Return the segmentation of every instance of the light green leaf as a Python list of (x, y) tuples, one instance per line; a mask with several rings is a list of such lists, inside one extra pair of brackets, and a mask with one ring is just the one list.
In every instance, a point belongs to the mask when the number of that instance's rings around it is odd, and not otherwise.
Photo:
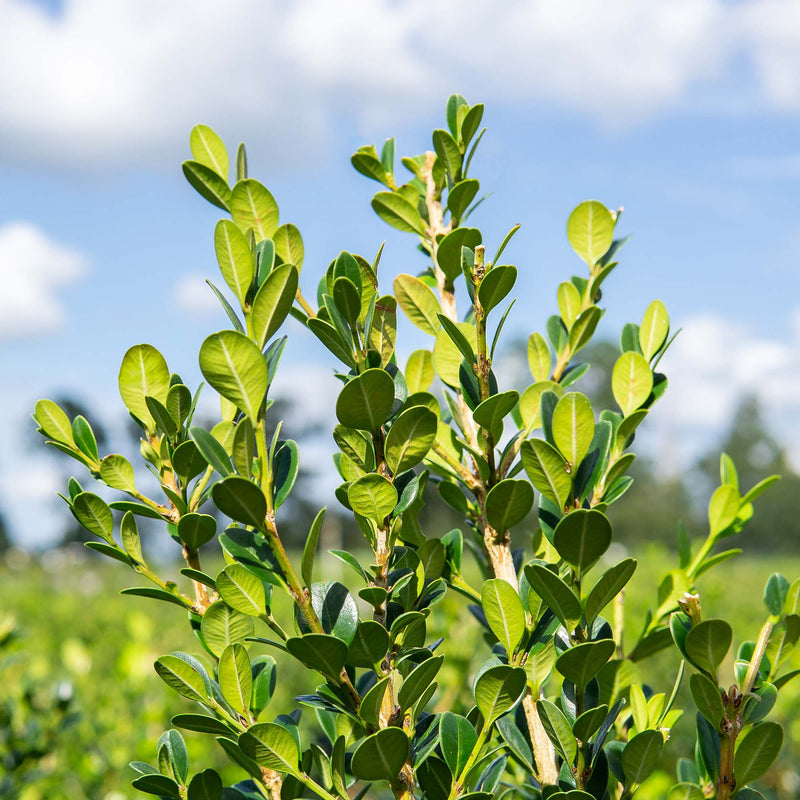
[(248, 653), (244, 646), (237, 642), (225, 647), (220, 656), (218, 671), (220, 689), (225, 700), (239, 713), (247, 715), (250, 705), (252, 690), (252, 678), (251, 665)]
[(116, 454), (111, 454), (102, 459), (100, 467), (100, 479), (110, 487), (121, 491), (130, 492), (135, 492), (135, 479), (133, 466), (130, 463), (124, 456)]
[(492, 631), (500, 642), (505, 648), (509, 658), (513, 655), (516, 648), (525, 633), (525, 613), (517, 591), (506, 581), (502, 579), (489, 579), (483, 585), (481, 595), (481, 604), (487, 620)]
[(713, 674), (724, 659), (732, 643), (732, 628), (724, 619), (709, 619), (701, 622), (691, 628), (687, 634), (684, 645), (686, 654), (696, 666)]
[(264, 186), (254, 179), (245, 179), (237, 182), (233, 188), (230, 199), (230, 209), (233, 220), (244, 234), (252, 228), (257, 242), (271, 238), (278, 228), (279, 213), (277, 204), (272, 195)]
[(721, 534), (735, 522), (741, 502), (738, 490), (729, 484), (723, 484), (716, 489), (712, 496), (709, 504), (708, 515), (711, 536), (717, 536)]
[(242, 305), (245, 305), (245, 298), (252, 283), (255, 271), (254, 259), (247, 240), (241, 230), (231, 220), (223, 219), (216, 224), (214, 240), (216, 255), (220, 270), (224, 280)]
[(223, 141), (210, 127), (201, 124), (195, 126), (190, 133), (190, 147), (194, 160), (213, 170), (218, 175), (227, 182), (229, 171), (229, 158)]
[(165, 683), (177, 692), (188, 699), (203, 703), (207, 701), (208, 691), (203, 677), (190, 661), (175, 654), (171, 654), (159, 657), (155, 663), (155, 670)]
[(552, 365), (552, 357), (549, 345), (544, 337), (539, 333), (534, 333), (529, 337), (527, 349), (528, 362), (531, 373), (535, 382), (547, 381), (550, 377)]
[(296, 738), (287, 728), (275, 723), (260, 723), (252, 726), (239, 737), (239, 744), (244, 753), (257, 762), (261, 766), (279, 772), (298, 776), (299, 749)]
[(571, 392), (566, 394), (559, 400), (553, 413), (552, 424), (553, 437), (557, 448), (571, 465), (573, 469), (577, 469), (589, 449), (594, 435), (595, 425), (594, 416), (590, 401), (585, 395), (575, 392)]
[(92, 533), (112, 543), (113, 519), (110, 507), (97, 495), (87, 492), (82, 492), (73, 497), (71, 509), (80, 524)]
[(388, 191), (377, 193), (373, 198), (371, 204), (378, 216), (391, 226), (403, 232), (415, 233), (421, 236), (427, 235), (425, 225), (416, 207), (399, 193)]
[(201, 632), (206, 644), (218, 658), (226, 647), (235, 642), (240, 642), (253, 634), (254, 628), (251, 618), (231, 608), (223, 601), (216, 601), (210, 605), (203, 615), (201, 625)]
[(147, 344), (131, 347), (124, 355), (118, 377), (120, 395), (127, 409), (151, 430), (154, 428), (154, 421), (147, 406), (145, 398), (150, 396), (165, 404), (169, 387), (170, 373), (165, 360), (157, 349)]
[(439, 729), (441, 747), (444, 758), (453, 776), (460, 775), (466, 764), (477, 741), (477, 734), (471, 723), (464, 717), (448, 711), (442, 714)]
[(487, 314), (505, 298), (513, 288), (517, 278), (517, 268), (509, 265), (500, 265), (492, 267), (482, 280), (478, 289), (478, 297), (483, 310)]
[[(459, 372), (464, 356), (448, 334), (444, 330), (440, 330), (437, 336), (433, 351), (433, 365), (440, 379), (450, 386), (459, 387)], [(477, 335), (475, 327), (467, 323), (454, 323), (455, 326), (466, 339), (473, 351), (477, 351)]]
[(559, 397), (563, 396), (564, 390), (560, 384), (547, 380), (543, 380), (529, 386), (523, 393), (519, 401), (519, 409), (524, 429), (530, 431), (542, 427), (541, 410), (541, 397), (545, 391), (552, 391)]
[(554, 447), (544, 440), (540, 439), (532, 439), (523, 443), (520, 453), (523, 466), (534, 486), (543, 494), (563, 509), (568, 501), (572, 488), (572, 479), (569, 472), (569, 466), (563, 457)]
[(272, 238), (273, 239), (276, 253), (285, 264), (290, 264), (296, 267), (299, 273), (302, 269), (304, 258), (304, 244), (299, 230), (293, 223), (285, 223), (277, 228)]
[(570, 330), (574, 322), (577, 318), (581, 310), (581, 297), (579, 292), (573, 283), (567, 281), (560, 284), (557, 293), (557, 300), (560, 315), (568, 331)]
[(233, 609), (249, 616), (259, 617), (265, 614), (266, 606), (266, 593), (262, 581), (250, 571), (240, 564), (234, 563), (227, 566), (217, 575), (215, 582), (217, 591), (224, 602)]
[(720, 691), (716, 684), (706, 676), (700, 673), (694, 673), (690, 679), (690, 688), (692, 696), (699, 712), (713, 725), (715, 730), (719, 728), (724, 712)]
[(188, 160), (182, 164), (182, 170), (187, 180), (199, 194), (214, 205), (226, 211), (230, 210), (231, 191), (226, 180), (221, 177), (211, 168), (197, 161)]
[(70, 445), (74, 444), (72, 426), (67, 415), (55, 402), (46, 399), (38, 400), (35, 406), (34, 418), (41, 429), (44, 435), (55, 441)]
[(664, 303), (659, 300), (654, 300), (646, 311), (639, 329), (639, 341), (643, 356), (649, 362), (658, 352), (666, 340), (669, 333), (669, 317)]
[(648, 363), (642, 355), (634, 351), (627, 351), (620, 356), (615, 365), (612, 374), (612, 393), (625, 418), (641, 407), (651, 393), (653, 385), (653, 375)]
[(608, 251), (612, 243), (615, 224), (610, 212), (603, 204), (597, 201), (585, 201), (577, 206), (570, 215), (567, 225), (567, 235), (570, 244), (577, 254), (591, 267)]
[(409, 394), (413, 394), (427, 391), (430, 387), (435, 377), (431, 352), (427, 350), (416, 350), (409, 356), (404, 373)]
[(226, 399), (233, 403), (246, 414), (255, 426), (268, 386), (268, 369), (259, 347), (242, 334), (231, 330), (226, 330), (211, 335), (205, 339), (200, 348), (200, 368), (207, 381)]
[(440, 304), (432, 290), (424, 283), (416, 277), (406, 274), (401, 274), (395, 280), (393, 285), (396, 299), (401, 308), (411, 322), (422, 331), (433, 336), (437, 336), (441, 326), (437, 315), (441, 312)]
[(348, 489), (348, 500), (353, 510), (357, 513), (380, 524), (391, 512), (397, 504), (398, 500), (397, 491), (391, 482), (382, 476), (375, 473), (370, 473), (351, 483)]

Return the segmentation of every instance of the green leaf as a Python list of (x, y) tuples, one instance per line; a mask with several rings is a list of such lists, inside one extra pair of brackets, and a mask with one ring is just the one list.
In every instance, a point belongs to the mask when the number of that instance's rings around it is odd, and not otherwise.
[(310, 586), (313, 579), (313, 568), (314, 560), (326, 512), (326, 508), (322, 508), (317, 514), (311, 525), (303, 550), (301, 565), (301, 575), (306, 586)]
[(559, 384), (548, 380), (544, 380), (531, 385), (524, 391), (519, 401), (519, 410), (523, 427), (528, 432), (542, 427), (541, 408), (541, 398), (545, 392), (553, 392), (558, 398), (564, 395), (564, 388)]
[(255, 426), (268, 386), (268, 370), (267, 365), (258, 346), (242, 334), (231, 330), (226, 330), (211, 335), (203, 341), (200, 351), (200, 368), (207, 381), (225, 398), (242, 410)]
[(204, 640), (209, 649), (218, 657), (227, 646), (235, 642), (242, 642), (247, 637), (252, 635), (254, 631), (253, 623), (251, 618), (231, 608), (224, 601), (216, 601), (209, 606), (202, 617), (201, 630)]
[(559, 554), (572, 566), (582, 571), (589, 569), (606, 551), (611, 544), (612, 536), (611, 524), (603, 513), (595, 509), (577, 509), (564, 516), (555, 528), (553, 543)]
[(482, 280), (478, 289), (478, 298), (483, 309), (486, 314), (500, 304), (513, 288), (517, 278), (517, 268), (509, 265), (500, 265), (492, 267)]
[(244, 234), (252, 228), (257, 242), (262, 240), (271, 238), (277, 229), (279, 217), (278, 206), (272, 195), (264, 186), (254, 179), (245, 179), (237, 182), (233, 188), (230, 198), (230, 209), (233, 220)]
[(475, 686), (475, 693), (476, 703), (484, 719), (484, 725), (492, 725), (495, 720), (515, 707), (522, 698), (526, 688), (527, 682), (525, 670), (505, 665), (499, 665), (485, 670), (478, 679)]
[(462, 246), (474, 250), (482, 241), (481, 231), (473, 228), (458, 227), (441, 239), (438, 246), (437, 255), (438, 264), (451, 284), (461, 273)]
[[(215, 469), (221, 477), (229, 476), (233, 471), (230, 457), (220, 442), (209, 432), (197, 426), (193, 426), (189, 431), (189, 435), (202, 459)], [(183, 445), (176, 450), (177, 455)], [(205, 464), (197, 472), (203, 471)], [(187, 452), (187, 456), (192, 455)]]
[(316, 318), (311, 318), (306, 323), (309, 329), (326, 347), (333, 354), (349, 367), (353, 368), (356, 366), (352, 353), (352, 343), (344, 342), (335, 327), (326, 321)]
[(567, 225), (567, 236), (570, 244), (577, 254), (592, 268), (609, 249), (612, 243), (615, 224), (610, 212), (603, 204), (597, 201), (585, 201), (577, 206), (570, 215)]
[(376, 522), (380, 525), (396, 506), (398, 501), (397, 491), (391, 482), (379, 474), (371, 473), (363, 476), (350, 484), (347, 494), (350, 505), (355, 512)]
[(347, 658), (347, 663), (359, 667), (372, 669), (381, 662), (386, 654), (390, 644), (388, 632), (381, 624), (373, 620), (367, 620), (359, 623), (354, 636), (349, 646)]
[(545, 567), (538, 564), (530, 564), (525, 567), (524, 572), (532, 588), (559, 619), (568, 631), (572, 631), (580, 620), (582, 611), (580, 602), (568, 585), (555, 574)]
[(216, 589), (223, 601), (233, 609), (249, 616), (259, 617), (265, 614), (266, 606), (266, 593), (262, 581), (245, 567), (237, 563), (226, 566), (217, 576), (215, 580)]
[(399, 193), (387, 191), (377, 193), (372, 199), (371, 204), (374, 210), (383, 221), (400, 231), (414, 233), (422, 236), (426, 236), (426, 227), (416, 207)]
[(715, 728), (719, 728), (724, 712), (720, 691), (717, 685), (702, 673), (694, 673), (690, 679), (690, 687), (691, 693), (698, 710)]
[[(433, 350), (433, 365), (440, 379), (450, 386), (456, 387), (460, 385), (459, 372), (463, 359), (463, 355), (446, 331), (440, 329)], [(453, 323), (469, 345), (473, 352), (477, 349), (477, 335), (475, 327), (467, 323)]]
[(543, 495), (555, 503), (561, 509), (565, 508), (572, 490), (572, 480), (567, 462), (554, 446), (541, 439), (532, 439), (523, 442), (520, 453), (522, 464), (532, 483)]
[(410, 747), (409, 739), (401, 729), (396, 727), (389, 727), (367, 737), (359, 744), (353, 754), (351, 765), (352, 772), (357, 778), (367, 781), (377, 781), (382, 780), (395, 781), (408, 756)]
[(337, 400), (336, 412), (339, 422), (348, 427), (374, 432), (389, 418), (394, 404), (395, 391), (394, 382), (388, 372), (378, 367), (366, 371), (349, 381), (342, 389)]
[(732, 642), (732, 627), (723, 619), (709, 619), (701, 622), (691, 628), (687, 633), (684, 645), (686, 654), (698, 668), (714, 674), (727, 654)]
[(584, 742), (588, 742), (592, 736), (601, 726), (608, 716), (608, 705), (604, 705), (590, 709), (579, 716), (572, 725), (573, 734), (580, 740)]
[(425, 406), (414, 406), (403, 411), (393, 423), (385, 442), (385, 454), (387, 464), (392, 473), (396, 475), (419, 464), (424, 458), (435, 442), (438, 426), (438, 416)]
[(276, 333), (287, 317), (292, 307), (298, 289), (298, 273), (296, 267), (289, 265), (282, 265), (271, 271), (257, 293), (253, 302), (252, 315), (253, 333), (262, 349), (268, 340)]
[(552, 357), (549, 345), (544, 337), (538, 333), (532, 333), (528, 340), (527, 353), (529, 368), (533, 377), (535, 382), (546, 381), (549, 379), (552, 366)]
[(577, 744), (569, 723), (559, 708), (549, 701), (541, 699), (537, 701), (536, 706), (540, 720), (550, 740), (568, 765), (572, 765), (577, 754)]
[(358, 172), (365, 176), (388, 186), (387, 172), (378, 156), (374, 145), (367, 145), (359, 148), (357, 152), (351, 157), (351, 163)]
[(276, 253), (285, 264), (294, 265), (299, 273), (302, 268), (304, 260), (304, 244), (299, 230), (293, 223), (286, 223), (278, 227), (272, 238), (273, 239)]
[(558, 402), (553, 413), (552, 424), (553, 437), (557, 448), (572, 466), (574, 471), (587, 453), (591, 444), (595, 428), (594, 416), (590, 401), (582, 394), (575, 392), (571, 392), (564, 395)]
[(480, 187), (479, 181), (475, 179), (466, 179), (461, 181), (453, 187), (448, 194), (447, 203), (447, 207), (451, 214), (452, 219), (457, 222), (462, 218), (478, 192)]
[[(491, 396), (477, 405), (473, 412), (473, 418), (476, 423), (494, 435), (502, 424), (503, 419), (510, 413), (519, 401), (519, 394), (515, 391), (508, 391)], [(496, 440), (500, 436), (495, 436)]]
[(432, 290), (424, 283), (416, 277), (406, 274), (400, 274), (394, 281), (394, 291), (398, 304), (411, 322), (422, 331), (433, 336), (437, 336), (441, 326), (437, 317), (441, 310), (440, 304)]
[(189, 550), (196, 551), (203, 545), (212, 540), (216, 534), (217, 528), (216, 520), (210, 515), (191, 512), (181, 516), (177, 525), (177, 532), (181, 541), (185, 543)]
[(252, 688), (252, 678), (251, 665), (248, 653), (244, 646), (237, 642), (226, 647), (221, 653), (218, 668), (219, 684), (224, 699), (238, 712), (246, 716), (250, 707)]
[(410, 395), (425, 392), (429, 389), (435, 377), (435, 372), (433, 367), (431, 351), (426, 350), (416, 350), (409, 356), (404, 373)]
[(738, 490), (729, 484), (723, 484), (714, 491), (709, 504), (708, 515), (711, 536), (718, 536), (731, 526), (735, 521), (739, 511), (741, 501)]
[(279, 443), (274, 453), (272, 466), (273, 472), (273, 505), (276, 510), (285, 502), (294, 487), (299, 471), (299, 449), (296, 442), (292, 440), (287, 440)]
[(789, 591), (790, 585), (788, 580), (777, 572), (770, 576), (765, 587), (764, 596), (764, 603), (769, 613), (775, 616), (780, 616)]
[(177, 782), (173, 779), (167, 776), (159, 774), (147, 774), (139, 777), (133, 780), (131, 785), (138, 790), (150, 794), (158, 795), (163, 798), (176, 798), (176, 800), (181, 800), (180, 788)]
[(216, 225), (214, 238), (216, 255), (220, 270), (224, 280), (243, 307), (246, 296), (253, 281), (255, 270), (254, 258), (247, 240), (235, 223), (230, 220), (220, 220)]
[(594, 678), (615, 652), (615, 642), (610, 639), (602, 639), (596, 641), (579, 644), (566, 650), (556, 661), (556, 669), (577, 687), (583, 688)]
[(523, 521), (533, 507), (534, 495), (533, 489), (526, 480), (504, 479), (491, 488), (487, 495), (485, 505), (485, 511), (488, 523), (498, 532), (506, 531)]
[(71, 423), (67, 415), (55, 402), (46, 399), (38, 400), (35, 406), (34, 418), (44, 435), (55, 441), (70, 445), (74, 443)]
[(345, 321), (349, 326), (353, 326), (359, 318), (361, 311), (361, 298), (357, 287), (346, 277), (339, 277), (334, 280), (332, 292), (333, 302)]
[(567, 330), (570, 330), (574, 322), (580, 313), (582, 301), (579, 291), (572, 282), (567, 281), (560, 284), (557, 293), (557, 299), (560, 316)]
[(87, 492), (81, 492), (73, 499), (71, 507), (76, 518), (81, 525), (95, 535), (109, 542), (113, 542), (112, 536), (113, 532), (113, 517), (110, 507), (97, 495)]
[(266, 500), (260, 488), (246, 479), (238, 476), (231, 476), (215, 484), (212, 491), (212, 497), (216, 506), (225, 514), (235, 520), (262, 530), (265, 524), (266, 508)]
[(159, 657), (155, 663), (155, 671), (168, 686), (183, 696), (195, 701), (202, 703), (206, 702), (208, 694), (208, 689), (203, 677), (193, 664), (194, 658), (190, 661), (175, 654), (171, 654)]
[(210, 127), (201, 124), (193, 127), (190, 136), (190, 147), (194, 160), (213, 170), (218, 175), (227, 182), (229, 171), (229, 158), (223, 141)]
[[(687, 782), (681, 782), (673, 786), (667, 796), (667, 800), (705, 800), (706, 796), (698, 785)], [(744, 798), (739, 799), (744, 800)]]
[(513, 655), (526, 630), (525, 612), (517, 591), (506, 581), (502, 579), (489, 579), (483, 585), (481, 595), (481, 604), (490, 628), (500, 642), (505, 648), (510, 659)]
[(126, 512), (123, 517), (120, 526), (121, 537), (122, 543), (126, 553), (137, 562), (144, 563), (140, 537), (134, 515), (130, 512)]
[(450, 177), (451, 182), (455, 183), (459, 180), (462, 162), (462, 155), (461, 151), (452, 135), (448, 132), (442, 129), (438, 129), (433, 132), (432, 140), (435, 152)]
[(658, 765), (663, 748), (664, 742), (663, 736), (660, 731), (646, 730), (638, 734), (626, 744), (622, 754), (622, 765), (627, 785), (639, 784), (645, 780), (655, 769)]
[(661, 300), (654, 300), (646, 311), (639, 330), (639, 342), (643, 356), (649, 363), (660, 350), (667, 338), (669, 331), (669, 317), (665, 306)]
[(226, 211), (230, 211), (231, 191), (226, 180), (221, 177), (211, 168), (197, 161), (188, 160), (182, 164), (182, 170), (187, 180), (198, 193), (214, 205)]
[(194, 775), (188, 785), (187, 800), (222, 800), (223, 785), (222, 780), (219, 775), (215, 770), (208, 768)]
[(648, 363), (642, 355), (633, 351), (627, 351), (620, 356), (615, 365), (612, 374), (612, 391), (615, 399), (625, 417), (630, 415), (639, 408), (648, 399), (653, 387), (653, 375)]
[[(328, 581), (315, 583), (311, 587), (311, 602), (325, 632), (332, 634), (347, 644), (352, 640), (356, 632), (358, 624), (358, 609), (355, 601), (343, 584), (337, 582)], [(302, 618), (297, 621), (304, 632), (308, 632), (307, 624)]]
[(122, 491), (131, 492), (135, 492), (135, 483), (134, 470), (131, 464), (123, 455), (111, 454), (102, 459), (100, 467), (100, 478), (110, 487)]
[(300, 774), (298, 767), (299, 755), (298, 743), (293, 734), (284, 726), (274, 723), (260, 723), (252, 726), (239, 737), (239, 744), (244, 753), (254, 760), (261, 766), (282, 773), (288, 773), (296, 777)]
[(585, 616), (589, 626), (605, 607), (614, 599), (630, 580), (637, 566), (637, 561), (632, 558), (627, 558), (607, 570), (600, 578), (588, 594), (585, 605)]
[(737, 748), (734, 760), (734, 772), (738, 786), (743, 786), (760, 777), (767, 771), (779, 754), (783, 741), (783, 728), (777, 723), (769, 721), (754, 726), (739, 744)]
[(359, 714), (364, 721), (371, 725), (378, 727), (379, 723), (380, 713), (385, 693), (391, 676), (387, 676), (373, 685), (363, 697), (359, 710)]
[(400, 708), (404, 710), (409, 708), (420, 698), (439, 672), (444, 661), (444, 656), (434, 656), (423, 661), (410, 672), (404, 680), (397, 697)]
[(448, 711), (442, 714), (439, 726), (440, 743), (443, 756), (453, 776), (459, 776), (466, 765), (477, 742), (477, 734), (472, 724), (464, 717)]
[(145, 398), (150, 396), (165, 404), (169, 387), (170, 373), (165, 360), (158, 350), (150, 345), (142, 344), (130, 348), (124, 355), (118, 377), (120, 395), (126, 407), (135, 417), (143, 422), (151, 431), (154, 427), (154, 421), (147, 406)]

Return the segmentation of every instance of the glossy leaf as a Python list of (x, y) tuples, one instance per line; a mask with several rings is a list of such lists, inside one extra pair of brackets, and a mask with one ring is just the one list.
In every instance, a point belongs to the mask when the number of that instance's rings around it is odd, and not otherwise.
[(565, 506), (572, 490), (572, 480), (570, 476), (568, 464), (561, 454), (550, 444), (544, 440), (538, 439), (532, 439), (523, 443), (520, 452), (522, 463), (525, 470), (534, 486), (546, 497), (555, 503), (562, 510)]
[(596, 201), (586, 201), (577, 206), (570, 215), (567, 225), (567, 234), (570, 244), (577, 254), (592, 268), (609, 249), (613, 241), (614, 221), (609, 211), (603, 204)]
[(525, 567), (524, 572), (532, 588), (559, 619), (566, 628), (571, 631), (578, 623), (582, 615), (582, 611), (580, 602), (568, 585), (555, 574), (545, 567), (538, 564), (530, 564)]
[(662, 301), (654, 300), (650, 305), (645, 313), (642, 323), (639, 329), (639, 344), (644, 357), (648, 362), (656, 355), (666, 341), (669, 331), (669, 318), (667, 310)]
[(245, 236), (235, 223), (230, 220), (220, 220), (217, 224), (214, 238), (216, 255), (220, 270), (224, 280), (241, 304), (244, 305), (246, 296), (253, 281), (255, 270), (254, 258), (247, 240)]
[(608, 604), (614, 599), (630, 580), (637, 566), (637, 561), (632, 558), (627, 558), (607, 570), (596, 583), (587, 596), (585, 604), (585, 614), (588, 625), (592, 622)]
[(219, 175), (215, 170), (197, 161), (189, 160), (182, 163), (182, 170), (187, 180), (200, 195), (216, 206), (226, 211), (230, 210), (231, 191), (226, 180)]
[(738, 744), (734, 760), (734, 772), (738, 786), (743, 786), (760, 777), (767, 771), (777, 757), (783, 744), (783, 728), (776, 722), (762, 722), (751, 729)]
[(435, 442), (438, 426), (437, 415), (427, 408), (422, 406), (414, 406), (402, 412), (393, 423), (385, 442), (385, 455), (387, 464), (392, 473), (396, 475), (415, 466), (421, 462)]
[(502, 579), (491, 579), (484, 582), (481, 594), (481, 604), (490, 628), (505, 649), (510, 658), (522, 638), (526, 629), (525, 613), (517, 591), (506, 581)]
[(192, 512), (182, 515), (177, 526), (178, 536), (190, 551), (197, 551), (200, 547), (213, 539), (216, 534), (217, 528), (216, 520), (210, 515)]
[(271, 271), (259, 289), (253, 302), (252, 311), (253, 333), (262, 349), (278, 330), (285, 320), (291, 309), (298, 289), (298, 273), (296, 267), (289, 265), (282, 265)]
[(526, 674), (523, 669), (504, 665), (488, 668), (478, 679), (475, 686), (475, 695), (476, 703), (487, 725), (492, 724), (495, 720), (515, 707), (522, 697), (525, 691), (527, 683)]
[(478, 297), (484, 312), (487, 313), (500, 304), (513, 288), (517, 278), (517, 270), (515, 266), (495, 266), (485, 275), (478, 289)]
[(390, 514), (397, 504), (398, 500), (397, 491), (391, 482), (379, 474), (370, 473), (351, 483), (347, 492), (350, 505), (355, 512), (380, 524)]
[(577, 744), (569, 723), (561, 710), (552, 703), (546, 700), (537, 700), (536, 707), (543, 727), (549, 738), (567, 764), (571, 766), (577, 754)]
[(154, 425), (154, 421), (147, 406), (145, 398), (151, 396), (165, 404), (169, 387), (170, 373), (165, 360), (158, 350), (150, 345), (142, 344), (130, 348), (124, 355), (118, 377), (119, 391), (124, 404), (133, 416), (140, 420), (152, 430)]
[(701, 673), (694, 673), (690, 679), (690, 688), (692, 696), (699, 712), (717, 729), (720, 725), (724, 712), (720, 691), (716, 684), (707, 677)]
[(317, 670), (337, 682), (346, 661), (348, 648), (347, 644), (333, 635), (311, 633), (298, 637), (289, 638), (286, 642), (286, 647), (289, 653), (307, 666)]
[(556, 668), (563, 676), (577, 687), (585, 687), (600, 671), (614, 653), (615, 647), (614, 641), (610, 639), (602, 639), (597, 641), (579, 644), (566, 650), (556, 661)]
[(557, 448), (575, 470), (588, 452), (594, 435), (595, 426), (594, 417), (590, 401), (582, 394), (575, 392), (571, 392), (564, 395), (558, 402), (553, 413), (552, 424), (553, 437)]
[(260, 488), (246, 479), (238, 476), (231, 476), (215, 484), (212, 491), (214, 502), (220, 511), (235, 520), (260, 529), (264, 528), (266, 512), (266, 500)]
[(275, 723), (260, 723), (252, 726), (239, 737), (239, 743), (243, 751), (261, 766), (279, 772), (298, 776), (299, 747), (296, 740), (292, 733), (283, 726)]
[(207, 337), (201, 345), (200, 354), (200, 368), (205, 378), (222, 396), (244, 412), (255, 426), (267, 390), (268, 382), (268, 369), (259, 347), (245, 336), (235, 331), (225, 330)]
[(727, 654), (732, 642), (732, 628), (726, 621), (719, 619), (707, 619), (692, 627), (687, 633), (684, 645), (687, 656), (700, 668), (713, 674), (724, 659)]
[(372, 199), (371, 204), (374, 210), (383, 221), (400, 231), (417, 234), (424, 237), (426, 233), (425, 225), (416, 207), (400, 194), (389, 191), (377, 193)]
[(354, 775), (361, 780), (372, 781), (387, 780), (392, 782), (396, 779), (408, 756), (410, 745), (408, 737), (399, 727), (389, 727), (367, 737), (359, 744), (353, 754), (351, 768)]
[(222, 601), (216, 601), (210, 605), (203, 615), (201, 625), (201, 631), (206, 644), (213, 653), (219, 657), (223, 650), (229, 645), (236, 642), (241, 642), (253, 634), (254, 628), (251, 618), (231, 608)]
[(254, 179), (245, 179), (237, 182), (232, 190), (230, 198), (230, 209), (233, 220), (244, 233), (252, 229), (257, 242), (266, 239), (270, 239), (277, 229), (279, 216), (278, 207), (272, 195), (264, 186)]
[(250, 706), (252, 690), (252, 676), (250, 659), (244, 646), (238, 643), (233, 643), (224, 649), (220, 656), (218, 671), (220, 688), (224, 699), (238, 712), (246, 716)]
[(485, 511), (488, 523), (498, 532), (506, 531), (523, 521), (532, 508), (534, 499), (534, 492), (529, 483), (523, 480), (507, 479), (501, 481), (491, 488), (486, 496)]
[(215, 582), (217, 591), (224, 602), (233, 609), (249, 616), (259, 617), (265, 614), (266, 607), (266, 594), (262, 581), (245, 567), (237, 563), (227, 565), (217, 576)]
[(366, 371), (349, 381), (342, 389), (337, 400), (336, 412), (339, 422), (348, 427), (374, 432), (387, 420), (391, 413), (394, 404), (395, 388), (392, 378), (384, 369), (374, 368)]
[(582, 571), (588, 570), (606, 552), (612, 541), (612, 530), (608, 518), (601, 512), (595, 509), (577, 509), (564, 516), (555, 528), (553, 539), (553, 543), (560, 556), (571, 565)]
[(642, 782), (655, 770), (658, 765), (664, 744), (663, 736), (660, 731), (646, 730), (638, 734), (626, 744), (622, 754), (622, 763), (627, 785), (638, 784)]
[(641, 407), (648, 398), (653, 387), (653, 375), (648, 363), (642, 355), (633, 351), (629, 351), (622, 354), (617, 361), (612, 372), (612, 390), (614, 397), (624, 416), (628, 416)]
[(477, 742), (478, 736), (472, 724), (464, 717), (448, 711), (442, 714), (439, 726), (439, 731), (442, 754), (453, 776), (459, 776), (466, 765), (470, 755)]

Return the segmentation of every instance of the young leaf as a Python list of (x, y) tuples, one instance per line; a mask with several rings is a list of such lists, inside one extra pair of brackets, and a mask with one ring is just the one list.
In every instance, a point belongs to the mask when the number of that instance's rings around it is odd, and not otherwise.
[(239, 713), (246, 715), (250, 706), (252, 690), (252, 676), (250, 659), (244, 646), (238, 643), (233, 643), (224, 649), (220, 656), (218, 671), (220, 688), (224, 699)]
[(211, 169), (227, 183), (229, 168), (229, 158), (223, 141), (216, 132), (208, 126), (200, 124), (193, 127), (190, 134), (190, 147), (194, 160)]
[(294, 301), (298, 286), (298, 273), (296, 267), (289, 265), (283, 265), (271, 271), (259, 289), (253, 302), (252, 313), (253, 333), (262, 349), (272, 336), (276, 333), (287, 317)]
[(123, 402), (132, 415), (143, 422), (151, 431), (154, 426), (154, 421), (147, 406), (145, 397), (150, 396), (165, 404), (169, 387), (170, 373), (165, 360), (158, 350), (150, 345), (142, 344), (130, 348), (124, 355), (118, 377), (119, 389)]
[(648, 363), (640, 353), (628, 351), (622, 354), (617, 361), (612, 372), (612, 389), (614, 397), (624, 416), (629, 416), (641, 406), (648, 398), (653, 386), (653, 375)]
[(575, 392), (571, 392), (564, 395), (558, 402), (553, 413), (552, 425), (553, 437), (557, 448), (575, 470), (587, 453), (591, 444), (595, 428), (594, 417), (590, 401), (582, 394)]
[(650, 305), (645, 313), (642, 323), (639, 329), (639, 342), (642, 354), (649, 363), (658, 352), (666, 340), (669, 333), (669, 317), (663, 302), (655, 299)]
[(260, 183), (253, 179), (245, 179), (237, 182), (233, 188), (230, 198), (230, 209), (233, 220), (243, 233), (252, 230), (257, 242), (272, 238), (278, 226), (279, 213), (277, 204), (271, 193)]
[(609, 249), (612, 243), (615, 224), (610, 212), (603, 204), (596, 201), (585, 201), (577, 206), (570, 215), (567, 225), (567, 234), (570, 244), (577, 254), (592, 268)]
[(220, 271), (226, 283), (239, 301), (244, 306), (247, 293), (253, 281), (255, 270), (254, 260), (247, 239), (235, 223), (230, 220), (220, 220), (215, 229), (215, 249)]

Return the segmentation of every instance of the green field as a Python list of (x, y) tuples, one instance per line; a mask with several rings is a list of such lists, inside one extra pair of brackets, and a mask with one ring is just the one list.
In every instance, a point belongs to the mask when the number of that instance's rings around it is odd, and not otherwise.
[[(149, 599), (118, 596), (119, 589), (136, 584), (127, 569), (98, 560), (51, 555), (43, 564), (17, 555), (0, 566), (0, 641), (8, 637), (12, 618), (17, 628), (0, 650), (0, 784), (0, 797), (18, 800), (118, 800), (142, 796), (130, 788), (129, 760), (155, 760), (155, 743), (174, 713), (192, 710), (189, 703), (167, 689), (152, 670), (155, 658), (174, 649), (201, 654), (181, 610)], [(723, 616), (734, 622), (735, 646), (756, 636), (765, 615), (761, 597), (766, 576), (778, 570), (791, 579), (800, 574), (800, 558), (751, 558), (732, 561), (699, 579), (704, 617)], [(430, 633), (449, 631), (445, 666), (439, 682), (450, 689), (433, 700), (436, 711), (470, 706), (470, 688), (461, 676), (489, 655), (463, 598), (454, 594), (435, 608)], [(764, 794), (773, 799), (800, 797), (800, 779), (794, 765), (800, 764), (800, 684), (799, 680), (781, 692), (776, 719), (785, 725), (787, 737), (780, 759), (762, 783)], [(653, 546), (643, 554), (626, 596), (626, 618), (641, 620), (644, 609), (654, 603), (657, 579), (670, 566), (674, 556)], [(280, 686), (264, 716), (274, 715), (293, 708), (291, 696), (309, 690), (307, 671), (294, 669), (278, 658)], [(238, 775), (208, 735), (185, 733), (195, 768), (213, 766), (233, 781)], [(679, 661), (671, 651), (641, 664), (641, 677), (657, 691), (670, 692)], [(676, 725), (665, 752), (665, 770), (678, 754), (690, 753), (694, 715), (688, 715)], [(663, 775), (654, 775), (636, 796), (645, 800), (663, 797), (663, 787), (671, 785)], [(337, 561), (322, 561), (326, 576), (353, 583)], [(638, 632), (627, 626), (626, 637), (632, 641)], [(800, 668), (800, 656), (791, 666)]]

